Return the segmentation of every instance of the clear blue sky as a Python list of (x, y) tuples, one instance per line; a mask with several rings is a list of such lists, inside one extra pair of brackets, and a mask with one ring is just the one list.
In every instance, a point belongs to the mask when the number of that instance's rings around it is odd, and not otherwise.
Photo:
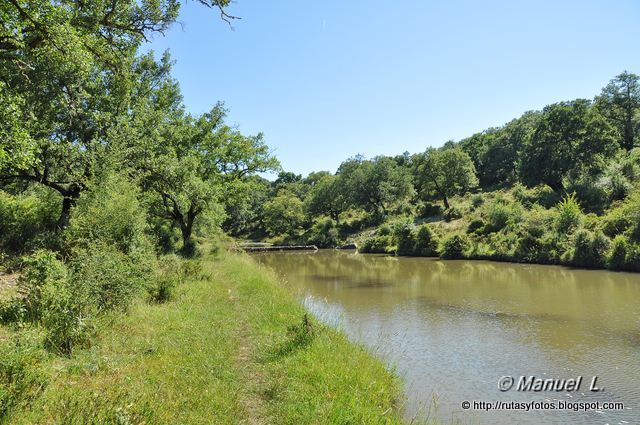
[(609, 79), (624, 70), (640, 73), (640, 2), (636, 0), (477, 1), (410, 1), (346, 0), (305, 1), (237, 0), (228, 11), (242, 17), (231, 30), (214, 12), (189, 1), (183, 4), (179, 21), (164, 37), (156, 36), (150, 45), (157, 53), (169, 48), (176, 63), (173, 74), (179, 80), (188, 110), (198, 115), (222, 99), (231, 110), (228, 121), (249, 135), (262, 131), (286, 170), (304, 174), (316, 170), (335, 170), (344, 159), (359, 153), (369, 157), (422, 151), (429, 146), (440, 146), (449, 139), (458, 140), (489, 127), (501, 125), (525, 111), (539, 109), (552, 102), (596, 95)]

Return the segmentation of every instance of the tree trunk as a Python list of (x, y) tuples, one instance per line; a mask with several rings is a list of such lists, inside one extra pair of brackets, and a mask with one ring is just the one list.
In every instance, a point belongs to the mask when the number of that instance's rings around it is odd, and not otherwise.
[(64, 197), (63, 200), (61, 213), (57, 223), (57, 230), (63, 230), (68, 227), (70, 220), (71, 210), (75, 202), (75, 199), (71, 197)]
[(445, 209), (449, 209), (450, 207), (448, 200), (446, 196), (447, 195), (443, 195), (443, 201), (445, 208)]

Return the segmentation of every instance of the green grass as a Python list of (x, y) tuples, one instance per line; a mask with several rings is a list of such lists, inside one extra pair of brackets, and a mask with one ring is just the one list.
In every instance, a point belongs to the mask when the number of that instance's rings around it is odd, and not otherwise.
[(136, 303), (128, 315), (115, 318), (102, 332), (92, 348), (79, 352), (71, 359), (51, 359), (49, 384), (31, 406), (14, 409), (6, 419), (10, 423), (123, 423), (170, 424), (239, 423), (258, 424), (341, 423), (401, 423), (399, 382), (383, 365), (363, 348), (350, 343), (343, 334), (312, 321), (309, 325), (302, 323), (305, 311), (295, 300), (286, 286), (271, 271), (258, 265), (246, 255), (225, 254), (218, 258), (204, 257), (202, 269), (177, 288), (174, 300), (163, 304)]

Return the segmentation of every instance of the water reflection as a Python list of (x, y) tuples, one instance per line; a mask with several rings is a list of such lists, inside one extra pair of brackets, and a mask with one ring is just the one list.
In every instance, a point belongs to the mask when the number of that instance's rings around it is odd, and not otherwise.
[[(596, 424), (637, 423), (640, 416), (640, 277), (634, 274), (579, 270), (558, 267), (474, 261), (443, 261), (421, 258), (401, 258), (334, 251), (321, 251), (316, 253), (269, 253), (256, 255), (257, 260), (277, 270), (300, 295), (305, 305), (323, 320), (342, 327), (353, 338), (366, 344), (394, 365), (406, 381), (407, 415), (412, 416), (437, 396), (439, 415), (445, 419), (459, 419), (473, 423), (591, 423)], [(459, 405), (464, 400), (537, 401), (547, 399), (622, 401), (630, 408), (620, 412), (474, 412), (463, 412)], [(604, 393), (566, 395), (553, 393), (500, 393), (496, 381), (503, 375), (528, 375), (569, 378), (581, 374), (588, 380), (595, 374), (606, 388)]]

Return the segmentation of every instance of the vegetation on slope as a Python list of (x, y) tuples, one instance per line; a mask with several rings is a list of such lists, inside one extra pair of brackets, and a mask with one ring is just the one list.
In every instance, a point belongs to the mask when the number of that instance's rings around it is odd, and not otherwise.
[(387, 252), (402, 255), (440, 256), (444, 258), (486, 258), (498, 260), (572, 265), (582, 267), (606, 267), (616, 270), (640, 270), (640, 239), (637, 228), (640, 211), (640, 157), (638, 131), (640, 127), (640, 76), (625, 72), (613, 79), (594, 100), (580, 99), (549, 105), (542, 110), (528, 112), (499, 128), (492, 128), (457, 142), (446, 142), (442, 148), (429, 148), (423, 153), (368, 159), (357, 156), (342, 163), (336, 173), (314, 172), (305, 178), (284, 171), (274, 183), (255, 178), (250, 196), (228, 206), (224, 227), (236, 236), (282, 243), (311, 243), (324, 247), (332, 247), (351, 240), (359, 241), (361, 252)]
[[(129, 314), (116, 316), (89, 349), (80, 351), (71, 359), (53, 358), (34, 345), (20, 345), (3, 341), (1, 348), (14, 356), (1, 362), (4, 368), (12, 360), (14, 376), (21, 378), (9, 388), (32, 402), (14, 407), (4, 419), (10, 423), (230, 423), (400, 423), (398, 382), (378, 360), (374, 360), (363, 348), (352, 345), (343, 335), (308, 318), (303, 309), (271, 271), (257, 265), (249, 257), (230, 254), (182, 263), (184, 282), (175, 288), (173, 300), (162, 304), (136, 301)], [(16, 367), (22, 367), (27, 375), (19, 375)]]

